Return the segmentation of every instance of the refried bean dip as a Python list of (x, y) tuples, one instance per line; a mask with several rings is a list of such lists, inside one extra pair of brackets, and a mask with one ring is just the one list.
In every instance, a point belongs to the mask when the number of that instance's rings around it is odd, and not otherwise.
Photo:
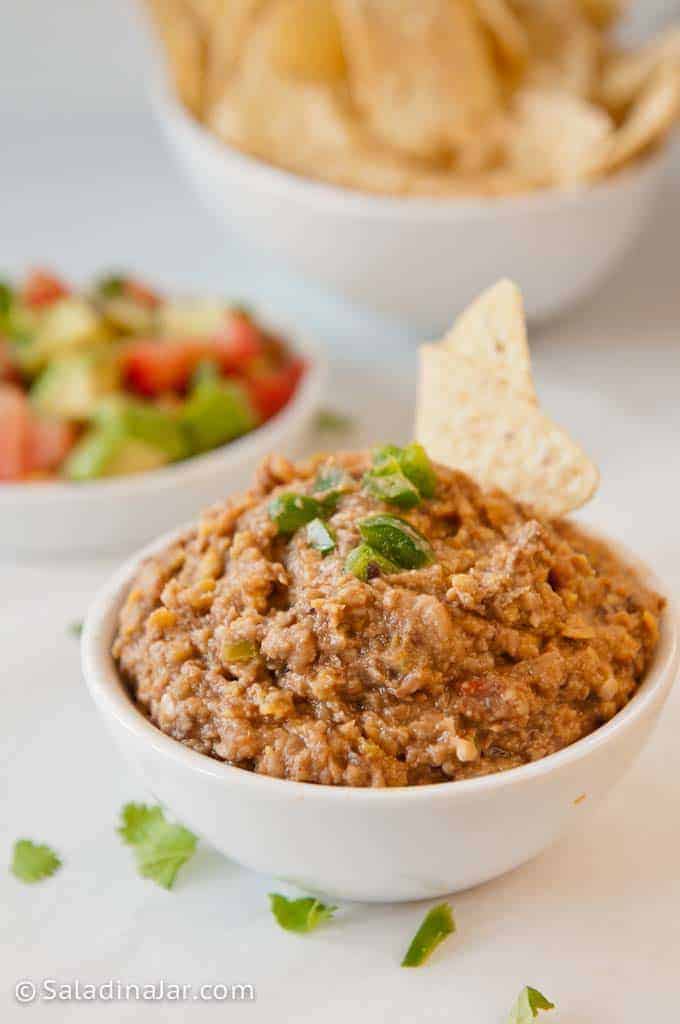
[[(163, 732), (201, 753), (262, 774), (311, 783), (368, 787), (419, 785), (468, 778), (504, 770), (539, 759), (591, 733), (629, 701), (647, 671), (656, 645), (663, 602), (613, 551), (565, 520), (541, 520), (500, 492), (483, 493), (467, 475), (427, 462), (428, 480), (404, 469), (421, 490), (411, 507), (406, 478), (388, 469), (389, 504), (376, 495), (387, 494), (374, 452), (321, 457), (298, 466), (273, 456), (261, 466), (253, 489), (205, 512), (197, 527), (143, 564), (121, 611), (113, 653), (137, 703)], [(370, 556), (366, 518), (388, 533), (392, 548)], [(324, 512), (308, 525), (316, 503)], [(425, 564), (404, 569), (404, 559)]]

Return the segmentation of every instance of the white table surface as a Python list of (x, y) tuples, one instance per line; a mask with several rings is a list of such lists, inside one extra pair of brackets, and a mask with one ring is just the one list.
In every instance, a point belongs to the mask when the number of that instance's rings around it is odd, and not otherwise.
[[(2, 723), (0, 740), (4, 766), (0, 828), (5, 862), (17, 836), (49, 842), (64, 856), (64, 869), (51, 880), (29, 888), (0, 873), (2, 1019), (108, 1020), (216, 1019), (311, 1022), (442, 1021), (500, 1024), (521, 985), (533, 983), (558, 1003), (555, 1024), (644, 1024), (679, 1020), (680, 893), (680, 689), (673, 695), (651, 743), (619, 789), (591, 814), (587, 831), (566, 838), (536, 861), (495, 882), (452, 897), (459, 931), (420, 972), (400, 970), (399, 958), (425, 907), (344, 905), (333, 924), (304, 939), (279, 931), (268, 913), (266, 894), (276, 885), (228, 862), (203, 845), (170, 894), (136, 877), (130, 855), (113, 833), (120, 805), (145, 795), (109, 743), (81, 682), (77, 642), (67, 632), (116, 562), (111, 558), (81, 563), (1, 564)], [(141, 111), (138, 118), (4, 124), (0, 182), (0, 272), (41, 261), (83, 278), (94, 268), (131, 265), (168, 285), (214, 289), (274, 308), (328, 343), (334, 369), (331, 406), (357, 415), (360, 427), (347, 443), (409, 436), (416, 339), (398, 326), (355, 311), (294, 281), (220, 233), (180, 181), (152, 125)], [(649, 233), (597, 298), (532, 337), (537, 380), (545, 406), (583, 441), (603, 470), (603, 489), (583, 517), (629, 543), (661, 572), (671, 589), (680, 590), (679, 514), (680, 370), (680, 182), (676, 173)], [(13, 1001), (14, 981), (47, 977), (72, 982), (252, 983), (257, 999), (249, 1004), (35, 1004), (30, 1011)]]

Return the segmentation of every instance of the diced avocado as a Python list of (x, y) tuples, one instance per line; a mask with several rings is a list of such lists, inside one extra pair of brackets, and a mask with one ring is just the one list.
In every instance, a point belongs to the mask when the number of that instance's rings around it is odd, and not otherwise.
[(239, 384), (221, 379), (206, 371), (199, 374), (181, 414), (181, 421), (187, 431), (194, 453), (208, 451), (253, 429), (258, 421), (246, 392)]
[(127, 334), (141, 334), (154, 333), (157, 325), (156, 310), (143, 305), (124, 294), (117, 296), (112, 296), (101, 301), (99, 308), (104, 318), (117, 332)]
[(167, 461), (174, 461), (187, 457), (191, 452), (191, 447), (184, 427), (172, 413), (152, 403), (134, 399), (123, 395), (116, 395), (102, 401), (96, 411), (95, 422), (99, 427), (127, 439), (139, 441), (152, 446), (163, 453)]
[(199, 336), (212, 335), (223, 329), (228, 319), (228, 308), (225, 303), (207, 300), (196, 301), (173, 302), (164, 303), (157, 312), (159, 328), (162, 335), (175, 336)]
[(166, 453), (154, 446), (139, 440), (122, 436), (118, 431), (103, 427), (96, 427), (87, 433), (71, 452), (63, 468), (63, 472), (70, 480), (79, 481), (136, 473), (161, 467), (170, 461)]
[(58, 300), (49, 306), (41, 316), (33, 342), (36, 352), (44, 363), (55, 356), (71, 353), (107, 339), (109, 335), (106, 326), (90, 303), (80, 298), (70, 296)]
[(102, 397), (115, 391), (119, 384), (119, 368), (113, 353), (107, 350), (57, 358), (50, 362), (34, 384), (30, 395), (37, 407), (47, 414), (68, 419), (85, 420), (93, 416)]

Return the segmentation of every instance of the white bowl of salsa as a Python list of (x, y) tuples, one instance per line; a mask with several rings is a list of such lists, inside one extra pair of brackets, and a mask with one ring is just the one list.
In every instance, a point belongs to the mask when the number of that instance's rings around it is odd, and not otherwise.
[[(0, 311), (0, 551), (9, 555), (93, 553), (129, 549), (246, 483), (256, 462), (274, 448), (295, 454), (320, 398), (325, 370), (318, 348), (296, 337), (295, 342), (242, 310), (211, 300), (174, 300), (160, 331), (158, 318), (144, 321), (144, 309), (154, 309), (144, 293), (160, 300), (140, 282), (119, 277), (105, 279), (103, 287), (115, 289), (116, 315), (132, 320), (140, 312), (140, 323), (121, 332), (95, 323), (86, 334), (87, 303), (100, 301), (91, 292), (78, 295), (53, 275), (39, 272), (23, 283), (15, 324), (9, 326)], [(76, 342), (66, 329), (82, 317), (82, 339)], [(182, 331), (183, 315), (200, 329)], [(32, 352), (31, 328), (36, 331), (38, 352)], [(224, 322), (218, 331), (213, 329), (222, 309)], [(178, 321), (176, 330), (167, 329), (173, 316)], [(135, 289), (143, 299), (135, 310)], [(50, 327), (45, 344), (44, 323)]]

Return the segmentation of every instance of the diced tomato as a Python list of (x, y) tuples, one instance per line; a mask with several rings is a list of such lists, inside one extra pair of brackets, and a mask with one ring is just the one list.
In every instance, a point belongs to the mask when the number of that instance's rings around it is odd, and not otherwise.
[(43, 308), (70, 294), (70, 290), (66, 284), (54, 275), (44, 270), (37, 269), (30, 272), (23, 286), (22, 293), (22, 298), (25, 304), (31, 308), (38, 309)]
[(0, 384), (5, 383), (20, 383), (20, 376), (12, 358), (10, 346), (4, 339), (0, 337)]
[(153, 290), (140, 280), (133, 278), (123, 281), (123, 290), (125, 295), (146, 308), (153, 309), (157, 307), (160, 303), (160, 297)]
[(301, 359), (294, 359), (279, 370), (248, 380), (247, 385), (252, 402), (264, 421), (271, 418), (286, 405), (295, 392), (298, 384), (305, 370), (305, 362)]
[(57, 470), (76, 441), (76, 431), (72, 425), (59, 420), (52, 420), (34, 416), (29, 426), (27, 452), (27, 472)]
[(207, 342), (196, 339), (178, 342), (150, 340), (134, 341), (128, 345), (122, 357), (123, 376), (126, 386), (143, 395), (151, 397), (167, 392), (180, 391), (185, 389), (198, 363), (209, 356), (209, 346)]
[(28, 446), (31, 416), (28, 402), (24, 394), (17, 388), (10, 385), (0, 385), (0, 481), (12, 481), (21, 479), (26, 471), (28, 463)]
[(263, 332), (246, 314), (239, 312), (233, 312), (223, 334), (214, 339), (218, 350), (218, 357), (223, 370), (227, 372), (240, 372), (246, 369), (252, 361), (262, 356), (264, 352)]

